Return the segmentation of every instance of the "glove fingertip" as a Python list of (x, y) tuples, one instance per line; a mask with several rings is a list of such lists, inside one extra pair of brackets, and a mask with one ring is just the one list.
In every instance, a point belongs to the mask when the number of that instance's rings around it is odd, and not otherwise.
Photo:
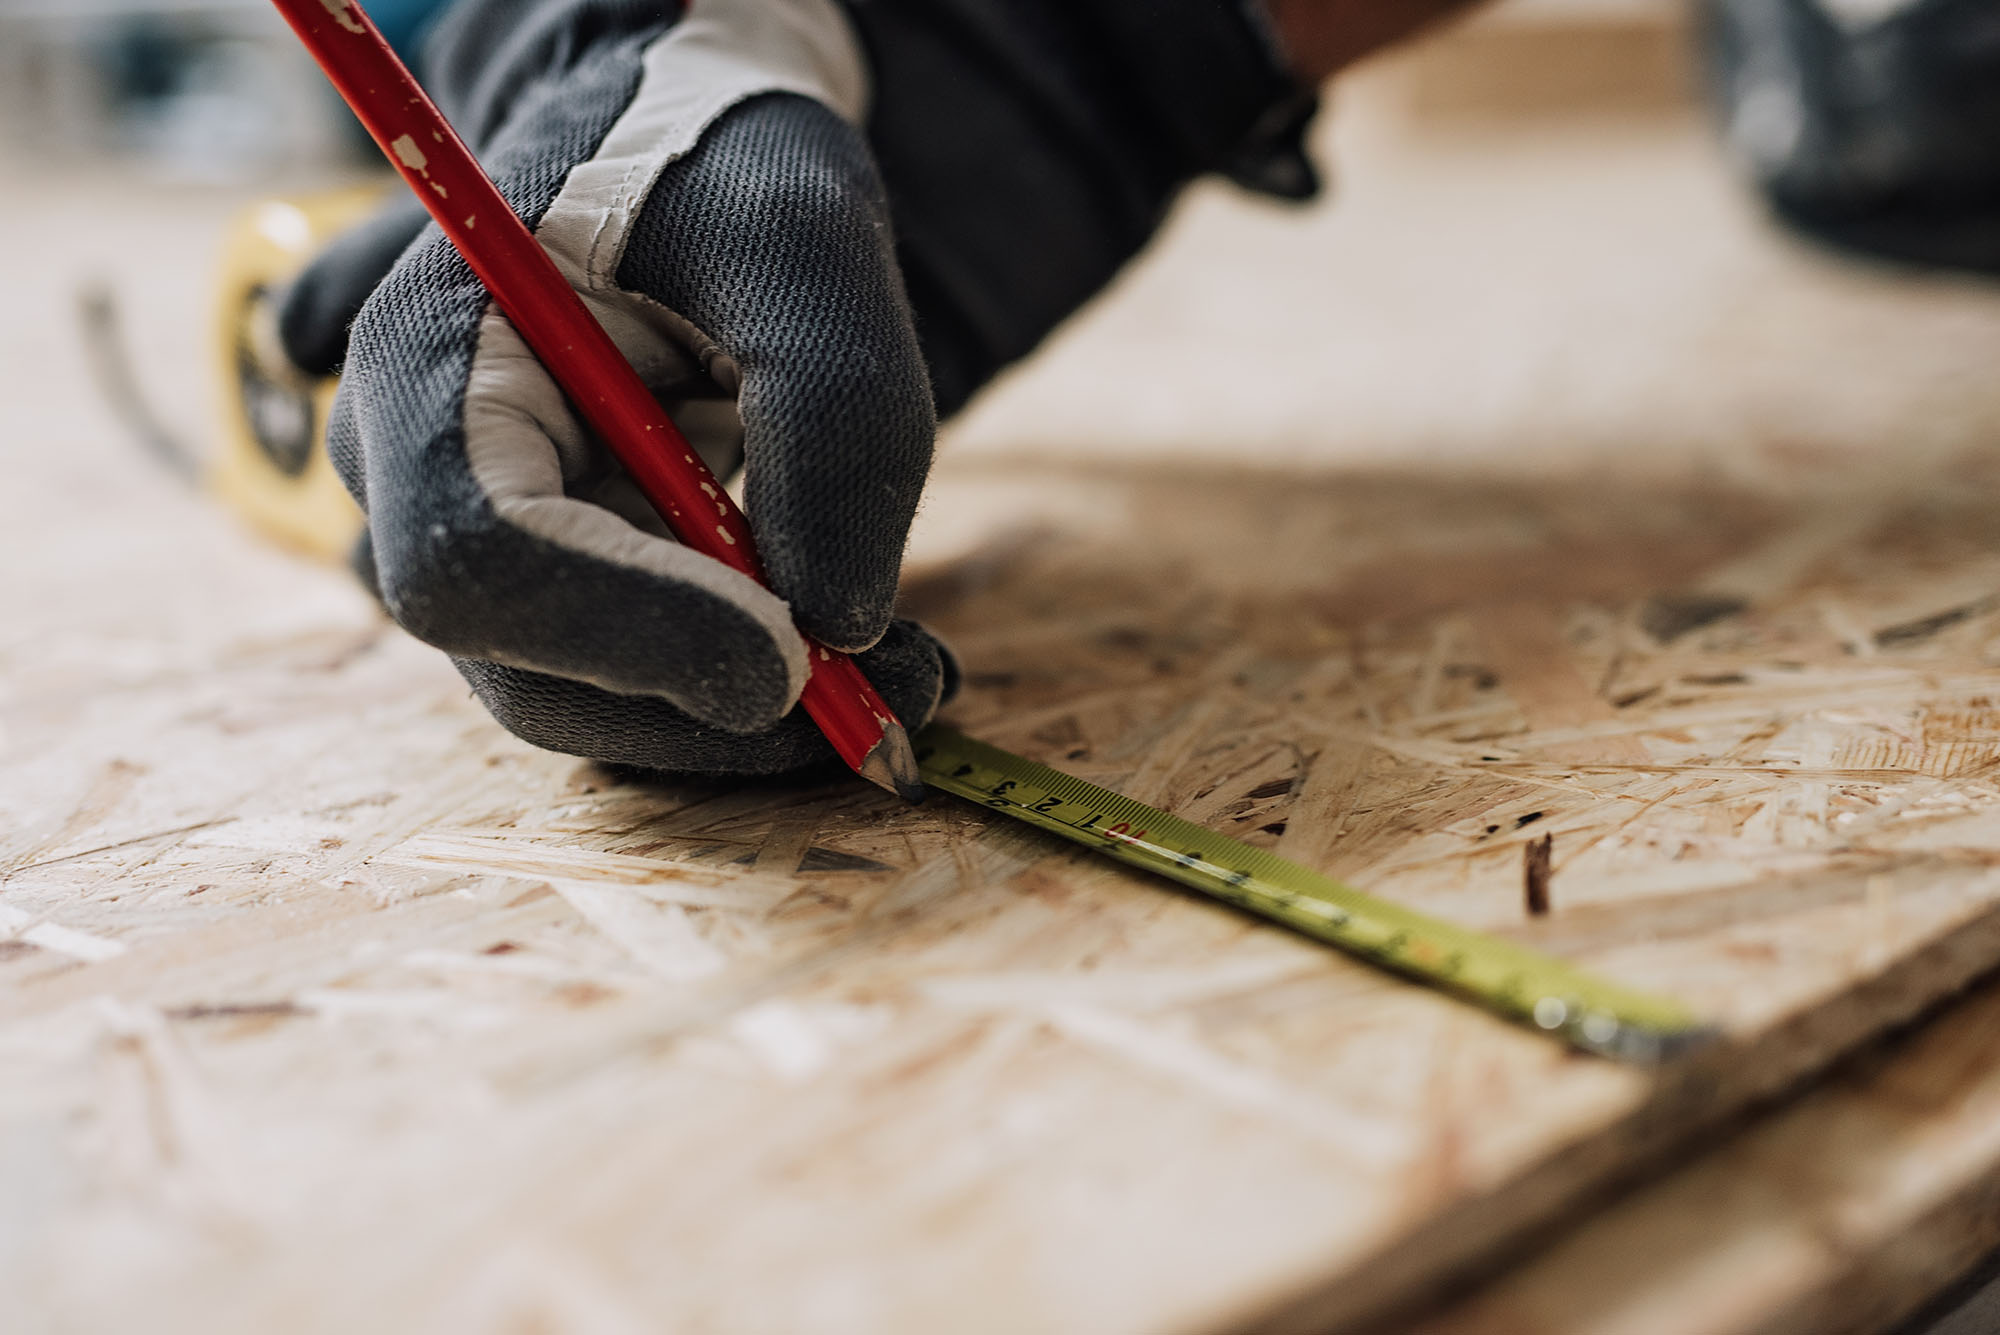
[(927, 628), (914, 623), (908, 623), (930, 638), (938, 653), (940, 680), (937, 708), (952, 702), (960, 693), (964, 680), (964, 671), (958, 656), (949, 643)]
[(334, 239), (321, 254), (298, 275), (278, 298), (276, 320), (279, 341), (288, 359), (303, 372), (317, 377), (335, 374), (345, 360), (350, 327), (363, 304), (428, 221), (428, 216), (417, 201), (399, 199), (384, 207), (380, 212)]
[(807, 600), (794, 598), (791, 603), (795, 620), (800, 629), (823, 644), (846, 653), (861, 653), (876, 647), (888, 631), (892, 621), (892, 600), (844, 601), (830, 600), (823, 606), (815, 607)]
[(912, 732), (926, 723), (957, 694), (961, 676), (955, 656), (941, 640), (919, 624), (908, 620), (895, 620), (876, 648), (859, 657), (863, 670), (897, 712), (899, 720)]
[(276, 326), (279, 343), (291, 364), (308, 375), (322, 377), (335, 374), (344, 360), (352, 314), (327, 288), (315, 268), (309, 267), (283, 292), (276, 306)]

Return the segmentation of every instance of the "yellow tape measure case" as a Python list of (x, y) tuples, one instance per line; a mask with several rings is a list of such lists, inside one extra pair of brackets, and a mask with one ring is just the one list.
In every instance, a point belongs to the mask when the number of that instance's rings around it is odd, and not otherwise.
[(363, 517), (331, 467), (325, 446), (325, 429), (336, 382), (307, 377), (288, 364), (276, 340), (275, 297), (330, 239), (368, 214), (384, 196), (380, 187), (361, 187), (296, 198), (266, 200), (244, 211), (228, 237), (216, 315), (216, 356), (222, 438), (205, 477), (211, 490), (266, 535), (301, 553), (322, 559), (344, 560), (361, 530)]

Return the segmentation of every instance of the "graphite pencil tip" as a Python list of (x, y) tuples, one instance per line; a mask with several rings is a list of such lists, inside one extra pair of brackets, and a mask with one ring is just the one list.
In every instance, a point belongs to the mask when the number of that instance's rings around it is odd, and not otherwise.
[(870, 752), (857, 771), (862, 777), (913, 804), (922, 803), (928, 791), (922, 780), (917, 759), (905, 729), (896, 723), (886, 728), (880, 741)]

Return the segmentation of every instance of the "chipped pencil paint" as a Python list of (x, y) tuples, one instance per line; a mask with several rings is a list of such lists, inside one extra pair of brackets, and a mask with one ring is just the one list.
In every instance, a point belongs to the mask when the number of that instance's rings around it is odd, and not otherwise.
[(355, 7), (351, 0), (321, 0), (322, 5), (343, 29), (353, 34), (365, 34), (368, 30), (354, 11)]
[(448, 189), (443, 183), (432, 179), (428, 171), (429, 160), (412, 135), (405, 134), (392, 141), (391, 148), (397, 158), (404, 166), (417, 173), (442, 198), (449, 198)]

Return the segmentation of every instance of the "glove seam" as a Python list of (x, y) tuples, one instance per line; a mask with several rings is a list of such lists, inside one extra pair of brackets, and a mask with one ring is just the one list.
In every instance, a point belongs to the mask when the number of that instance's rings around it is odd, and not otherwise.
[[(509, 442), (524, 433), (554, 441), (582, 434), (566, 403), (505, 316), (490, 308), (481, 320), (478, 345), (461, 412), (467, 469), (493, 522), (537, 542), (548, 543), (571, 558), (597, 562), (698, 589), (762, 627), (785, 666), (787, 701), (796, 701), (810, 669), (805, 649), (782, 599), (738, 573), (670, 540), (649, 534), (607, 509), (566, 496), (559, 475), (536, 477), (520, 471), (518, 462), (526, 459), (531, 470), (540, 463), (533, 450), (509, 449)], [(577, 526), (589, 523), (602, 526), (592, 537), (609, 539), (618, 546), (611, 550), (580, 536)], [(580, 675), (576, 678), (618, 690), (613, 682)], [(483, 650), (481, 656), (508, 663), (505, 655)]]
[[(858, 35), (835, 0), (708, 0), (649, 44), (642, 57), (643, 71), (637, 93), (593, 154), (572, 168), (536, 230), (578, 290), (616, 292), (615, 276), (640, 209), (663, 171), (694, 148), (708, 127), (749, 97), (788, 92), (820, 101), (855, 126), (866, 122), (870, 98), (869, 73)], [(597, 176), (607, 164), (623, 160), (614, 182)]]

